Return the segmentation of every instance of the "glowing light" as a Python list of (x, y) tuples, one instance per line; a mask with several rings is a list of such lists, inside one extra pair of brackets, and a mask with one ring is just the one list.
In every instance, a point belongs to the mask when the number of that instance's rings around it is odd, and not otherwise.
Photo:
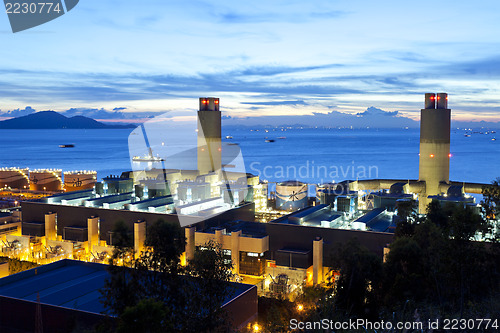
[(434, 154), (430, 154), (430, 158), (434, 158), (435, 155)]
[(297, 306), (297, 310), (300, 311), (304, 310), (303, 309), (303, 305), (301, 304), (300, 304)]
[(219, 153), (221, 150), (221, 148), (218, 148)]
[(218, 104), (219, 102), (219, 100), (215, 100), (215, 102), (213, 103)]
[(451, 158), (452, 156), (451, 152), (450, 154), (449, 152), (448, 157)]
[(253, 327), (253, 331), (255, 332), (259, 332), (260, 330), (260, 326), (258, 324), (254, 324)]

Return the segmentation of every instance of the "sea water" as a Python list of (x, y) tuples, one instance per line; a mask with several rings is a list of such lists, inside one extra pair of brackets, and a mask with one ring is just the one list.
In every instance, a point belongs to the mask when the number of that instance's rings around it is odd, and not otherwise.
[[(310, 183), (336, 182), (347, 179), (387, 178), (400, 179), (418, 179), (419, 129), (336, 129), (314, 128), (283, 128), (259, 129), (243, 127), (224, 128), (223, 141), (239, 144), (247, 171), (273, 182), (295, 179)], [(131, 155), (129, 157), (128, 138), (133, 129), (95, 129), (89, 130), (67, 129), (56, 130), (0, 130), (0, 167), (58, 168), (64, 171), (81, 170), (96, 170), (99, 178), (111, 175), (120, 175), (122, 171), (132, 170)], [(483, 131), (475, 133), (454, 129), (451, 136), (450, 180), (459, 181), (489, 183), (500, 175), (500, 132), (498, 140), (494, 140), (496, 133)], [(74, 144), (74, 148), (59, 148), (63, 144)]]

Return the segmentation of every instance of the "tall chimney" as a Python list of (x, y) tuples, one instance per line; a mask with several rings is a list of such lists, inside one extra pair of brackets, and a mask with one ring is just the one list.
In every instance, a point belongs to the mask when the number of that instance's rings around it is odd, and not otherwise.
[(422, 192), (419, 199), (419, 213), (425, 213), (429, 201), (428, 196), (439, 194), (439, 186), (440, 182), (449, 182), (450, 137), (450, 132), (451, 110), (447, 108), (447, 102), (448, 98), (446, 93), (433, 94), (429, 93), (425, 95), (425, 109), (421, 109), (420, 135), (419, 179), (426, 182), (425, 191)]
[(203, 97), (199, 99), (198, 124), (198, 169), (201, 174), (205, 174), (219, 170), (221, 167), (221, 113), (219, 109), (219, 98), (207, 97)]

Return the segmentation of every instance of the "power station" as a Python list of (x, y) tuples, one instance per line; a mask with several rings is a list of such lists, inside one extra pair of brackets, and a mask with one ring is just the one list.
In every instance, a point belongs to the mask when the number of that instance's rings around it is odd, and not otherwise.
[[(419, 173), (418, 179), (380, 179), (346, 180), (339, 183), (327, 183), (317, 187), (316, 200), (308, 197), (309, 184), (296, 180), (275, 182), (275, 208), (270, 199), (268, 182), (234, 167), (239, 163), (244, 165), (243, 160), (228, 164), (228, 157), (240, 154), (239, 147), (234, 143), (221, 143), (221, 112), (218, 98), (204, 97), (199, 99), (197, 134), (194, 126), (189, 128), (190, 139), (197, 143), (197, 149), (189, 149), (189, 156), (193, 162), (196, 151), (197, 164), (188, 169), (147, 168), (138, 176), (133, 172), (125, 172), (119, 177), (106, 177), (94, 187), (95, 173), (84, 171), (64, 173), (65, 189), (78, 188), (82, 190), (56, 194), (37, 202), (23, 202), (17, 216), (8, 217), (13, 223), (0, 224), (0, 252), (40, 263), (45, 263), (64, 258), (76, 258), (104, 263), (112, 252), (115, 241), (113, 229), (116, 221), (123, 221), (133, 231), (134, 249), (139, 253), (143, 247), (148, 226), (160, 219), (183, 227), (187, 238), (184, 259), (191, 260), (197, 247), (203, 247), (207, 241), (215, 241), (221, 245), (226, 260), (230, 260), (235, 274), (253, 277), (262, 282), (260, 292), (266, 295), (282, 293), (275, 291), (282, 287), (285, 295), (289, 286), (315, 285), (326, 279), (332, 263), (327, 253), (335, 250), (337, 246), (355, 238), (372, 252), (382, 256), (388, 251), (396, 225), (396, 211), (419, 198), (419, 213), (425, 214), (428, 203), (433, 200), (478, 208), (473, 199), (464, 193), (481, 193), (484, 184), (450, 181), (450, 128), (451, 110), (447, 107), (447, 93), (427, 93), (421, 115)], [(0, 169), (0, 186), (30, 186), (49, 190), (61, 188), (61, 170), (37, 170), (27, 174), (27, 169)], [(285, 281), (283, 287), (275, 281)]]

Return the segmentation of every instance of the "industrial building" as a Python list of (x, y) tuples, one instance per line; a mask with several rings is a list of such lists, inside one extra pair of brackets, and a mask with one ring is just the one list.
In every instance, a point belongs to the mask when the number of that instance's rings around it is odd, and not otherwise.
[[(71, 331), (75, 328), (84, 329), (91, 329), (103, 321), (113, 319), (104, 314), (104, 307), (100, 300), (101, 295), (99, 291), (104, 285), (105, 280), (110, 276), (105, 265), (71, 260), (60, 260), (60, 261), (39, 267), (0, 279), (0, 332), (35, 332), (37, 323), (41, 323), (43, 332), (64, 332)], [(234, 293), (230, 295), (224, 300), (222, 308), (226, 310), (235, 330), (257, 317), (257, 288), (252, 285), (237, 283), (230, 283), (234, 288)]]

